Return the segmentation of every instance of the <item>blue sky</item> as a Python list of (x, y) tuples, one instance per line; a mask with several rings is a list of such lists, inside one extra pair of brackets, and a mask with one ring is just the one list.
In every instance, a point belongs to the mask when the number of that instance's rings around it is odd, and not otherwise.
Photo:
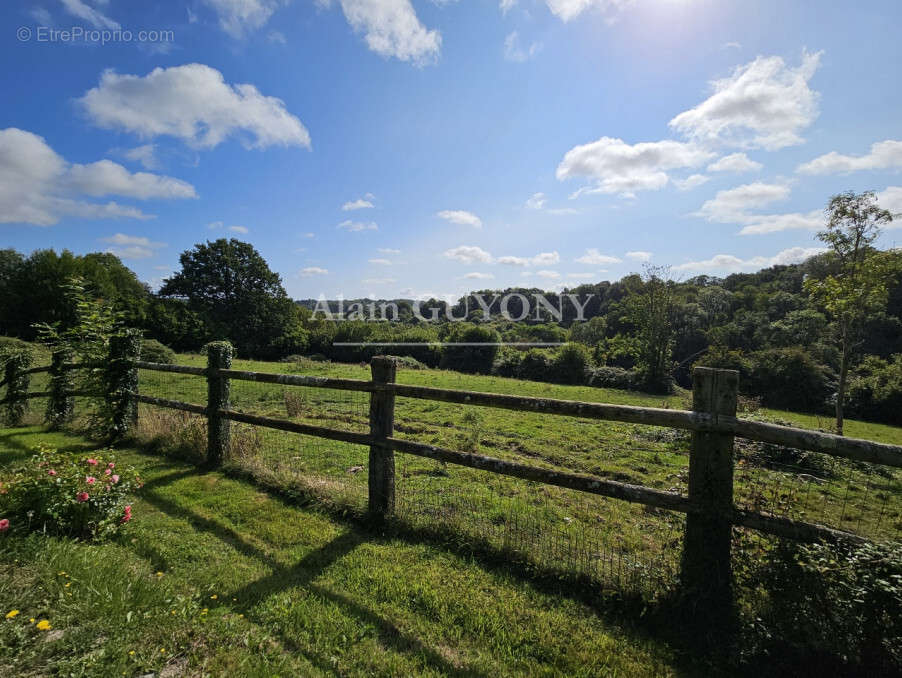
[[(113, 0), (42, 0), (4, 3), (0, 123), (0, 246), (27, 251), (46, 246), (78, 252), (111, 250), (153, 286), (176, 269), (180, 252), (203, 240), (231, 235), (253, 243), (280, 275), (292, 297), (455, 295), (470, 290), (528, 284), (550, 289), (623, 276), (649, 262), (672, 266), (674, 275), (722, 274), (800, 260), (820, 246), (814, 236), (829, 195), (844, 190), (876, 190), (883, 206), (902, 213), (901, 4), (894, 2), (675, 0), (331, 0), (195, 0), (187, 3)], [(895, 246), (902, 231), (887, 229), (880, 244)], [(172, 35), (142, 41), (141, 31), (170, 31)], [(79, 38), (51, 31), (111, 31)]]

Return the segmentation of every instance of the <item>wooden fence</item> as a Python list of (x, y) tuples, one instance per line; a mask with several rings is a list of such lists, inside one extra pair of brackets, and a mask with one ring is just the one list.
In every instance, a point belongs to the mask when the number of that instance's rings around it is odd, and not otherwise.
[[(208, 425), (207, 463), (215, 468), (229, 455), (231, 421), (369, 447), (368, 509), (376, 519), (392, 516), (395, 506), (395, 452), (407, 454), (686, 514), (680, 581), (683, 590), (707, 605), (707, 609), (725, 613), (732, 606), (731, 537), (734, 525), (800, 541), (863, 541), (861, 536), (819, 525), (756, 511), (740, 510), (734, 503), (734, 437), (738, 437), (898, 468), (902, 466), (902, 447), (737, 418), (738, 372), (698, 367), (693, 372), (692, 411), (688, 411), (538, 398), (397, 384), (395, 360), (385, 357), (372, 358), (370, 381), (254, 372), (231, 369), (231, 347), (222, 341), (209, 345), (207, 368), (141, 362), (125, 345), (110, 363), (122, 365), (125, 360), (130, 373), (118, 378), (122, 384), (138, 385), (138, 369), (199, 376), (207, 380), (207, 404), (190, 403), (147, 395), (136, 386), (128, 393), (133, 417), (137, 402), (206, 416)], [(674, 428), (692, 431), (687, 495), (587, 475), (548, 469), (393, 437), (395, 400), (398, 396), (466, 405)], [(361, 433), (243, 413), (229, 408), (230, 382), (235, 380), (370, 393), (369, 433)], [(59, 359), (50, 367), (8, 371), (2, 383), (27, 382), (27, 375), (45, 370), (57, 374), (76, 367)], [(21, 398), (52, 396), (52, 391), (17, 395)]]

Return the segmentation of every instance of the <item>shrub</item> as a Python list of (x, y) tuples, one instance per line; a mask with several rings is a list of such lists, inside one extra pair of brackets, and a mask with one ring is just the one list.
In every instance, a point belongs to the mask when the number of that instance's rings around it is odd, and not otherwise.
[(30, 461), (12, 470), (0, 484), (0, 518), (8, 520), (9, 529), (16, 531), (39, 531), (84, 539), (109, 537), (132, 518), (131, 507), (127, 503), (127, 496), (142, 483), (132, 468), (117, 466), (111, 451), (94, 453), (90, 456), (64, 454), (46, 447), (39, 447)]
[(585, 384), (587, 372), (592, 366), (592, 359), (588, 349), (585, 345), (571, 342), (564, 345), (554, 354), (551, 367), (553, 380), (560, 383), (571, 384)]
[(521, 373), (521, 366), (524, 355), (524, 352), (508, 348), (503, 348), (498, 354), (492, 366), (492, 374), (499, 376), (513, 378), (519, 378)]
[(849, 388), (847, 410), (849, 416), (856, 416), (864, 419), (889, 423), (898, 425), (902, 411), (902, 354), (896, 354), (888, 361), (872, 356), (866, 358), (857, 370), (857, 374), (852, 380)]
[(608, 388), (628, 390), (637, 390), (637, 385), (636, 374), (632, 371), (617, 367), (596, 367), (588, 371), (587, 378), (588, 385), (601, 388)]
[[(841, 662), (856, 665), (862, 675), (897, 675), (902, 668), (902, 543), (848, 545), (801, 545), (782, 541), (766, 555), (762, 564), (748, 563), (750, 575), (743, 585), (750, 590), (760, 588), (768, 592), (765, 608), (757, 611), (756, 627), (749, 645), (764, 645), (758, 650), (774, 654), (781, 662), (791, 657), (833, 656)], [(753, 552), (750, 557), (757, 560), (762, 554)]]
[[(499, 334), (493, 328), (477, 326), (467, 323), (453, 323), (446, 341), (450, 342), (444, 346), (441, 359), (441, 368), (471, 373), (489, 374), (498, 351)], [(455, 343), (463, 343), (490, 344), (483, 346), (454, 346)]]
[(174, 364), (176, 355), (174, 351), (157, 340), (151, 339), (143, 339), (141, 347), (141, 360), (149, 362), (164, 364)]
[(526, 352), (521, 361), (519, 378), (536, 381), (549, 381), (551, 377), (553, 359), (551, 353), (547, 350), (533, 348)]
[(744, 381), (744, 391), (761, 397), (764, 405), (779, 408), (809, 411), (822, 410), (831, 391), (831, 384), (825, 369), (814, 361), (812, 357), (802, 349), (797, 347), (768, 349), (749, 354), (749, 376)]

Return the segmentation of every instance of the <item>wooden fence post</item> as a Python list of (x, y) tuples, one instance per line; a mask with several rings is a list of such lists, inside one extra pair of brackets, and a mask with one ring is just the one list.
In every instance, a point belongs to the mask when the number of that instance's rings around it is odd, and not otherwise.
[[(395, 474), (394, 451), (386, 445), (377, 443), (370, 446), (369, 456), (368, 491), (368, 505), (371, 516), (383, 518), (393, 513), (395, 506)], [(376, 438), (385, 438), (393, 435), (395, 398), (394, 392), (372, 391), (370, 398), (370, 434)], [(371, 361), (372, 382), (378, 383), (394, 383), (396, 378), (396, 362), (392, 357), (376, 356)]]
[[(681, 569), (681, 582), (684, 598), (703, 626), (716, 634), (727, 631), (733, 617), (733, 596), (731, 558), (733, 495), (733, 434), (697, 432), (692, 434), (689, 468), (689, 498), (695, 509), (687, 514)], [(693, 392), (693, 410), (701, 413), (734, 417), (737, 409), (738, 371), (696, 367), (692, 372)]]
[(208, 436), (207, 465), (211, 467), (219, 467), (228, 455), (230, 446), (230, 421), (218, 414), (219, 410), (228, 408), (230, 395), (230, 380), (220, 375), (218, 369), (231, 369), (233, 350), (231, 344), (225, 341), (210, 342), (205, 347), (207, 358), (207, 382), (208, 386), (207, 413)]
[(140, 357), (142, 335), (140, 331), (135, 329), (126, 329), (122, 334), (111, 336), (109, 346), (109, 361), (106, 367), (106, 398), (111, 417), (109, 434), (115, 439), (123, 438), (137, 423), (137, 402), (132, 395), (138, 392), (138, 370), (135, 363)]
[(70, 394), (73, 389), (73, 381), (71, 377), (71, 371), (64, 368), (65, 364), (72, 361), (72, 350), (64, 347), (53, 350), (51, 358), (49, 388), (50, 394), (45, 415), (45, 420), (51, 427), (57, 428), (68, 422), (73, 418), (74, 410), (74, 397)]

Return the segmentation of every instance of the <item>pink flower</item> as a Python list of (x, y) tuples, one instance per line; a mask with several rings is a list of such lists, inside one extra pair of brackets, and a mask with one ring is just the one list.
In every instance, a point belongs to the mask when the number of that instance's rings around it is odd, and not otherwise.
[(82, 491), (82, 492), (77, 493), (76, 498), (78, 502), (84, 502), (88, 500), (90, 495), (86, 492)]
[(92, 476), (86, 476), (85, 480), (89, 485), (93, 485), (96, 481), (96, 478)]
[(132, 516), (131, 515), (131, 505), (126, 505), (124, 511), (124, 515), (119, 523), (125, 523), (130, 521)]
[(0, 519), (0, 532), (2, 532), (8, 530), (10, 524), (8, 519)]
[(113, 474), (112, 477), (112, 481), (114, 484), (119, 482), (119, 475), (115, 474)]
[(48, 471), (48, 475), (52, 476), (56, 476), (57, 474), (57, 472), (53, 469), (51, 469)]
[(98, 463), (98, 461), (96, 459), (90, 458), (85, 461), (90, 465), (97, 465)]
[(109, 462), (108, 467), (109, 469), (113, 469), (115, 466), (116, 465), (112, 462)]
[(110, 468), (106, 469), (104, 473), (105, 473), (106, 476), (110, 476), (112, 472)]

